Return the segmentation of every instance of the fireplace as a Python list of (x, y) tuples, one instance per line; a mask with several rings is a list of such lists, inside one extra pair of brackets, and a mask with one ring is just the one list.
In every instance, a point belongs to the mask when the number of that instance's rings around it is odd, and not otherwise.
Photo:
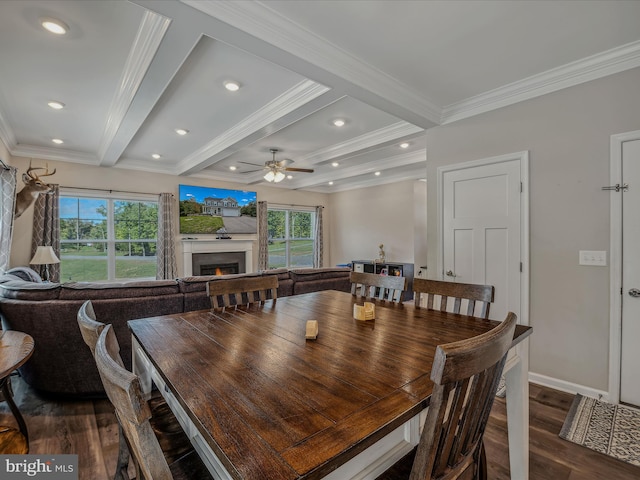
[(222, 275), (229, 274), (246, 273), (245, 256), (245, 252), (219, 252), (217, 253), (196, 253), (192, 254), (192, 274), (197, 276), (212, 275)]
[(253, 273), (253, 259), (252, 252), (255, 239), (206, 239), (182, 238), (183, 276), (202, 275), (201, 270), (201, 265), (214, 265), (238, 263), (238, 273)]

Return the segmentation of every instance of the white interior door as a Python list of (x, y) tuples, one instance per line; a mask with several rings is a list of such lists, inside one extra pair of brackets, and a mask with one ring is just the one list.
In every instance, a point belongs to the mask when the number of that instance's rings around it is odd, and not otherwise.
[(621, 355), (621, 366), (620, 401), (634, 405), (640, 406), (640, 351), (638, 344), (640, 337), (640, 217), (639, 209), (640, 203), (640, 140), (635, 140), (622, 143), (622, 184), (629, 184), (629, 189), (622, 192), (622, 300)]
[(523, 296), (527, 264), (526, 241), (527, 229), (525, 192), (528, 152), (518, 154), (510, 155), (444, 168), (441, 173), (441, 207), (443, 248), (442, 253), (442, 271), (444, 280), (478, 284), (489, 284), (495, 286), (495, 300), (491, 307), (490, 318), (502, 321), (510, 310), (517, 314), (520, 323), (527, 323), (529, 319), (523, 318)]

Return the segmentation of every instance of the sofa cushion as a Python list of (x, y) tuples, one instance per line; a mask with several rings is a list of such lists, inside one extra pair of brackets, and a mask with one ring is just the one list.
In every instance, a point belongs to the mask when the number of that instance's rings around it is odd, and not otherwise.
[(244, 273), (238, 274), (204, 276), (197, 276), (183, 277), (178, 279), (178, 283), (181, 293), (188, 293), (202, 291), (206, 291), (206, 284), (210, 281), (232, 278), (252, 276), (256, 276), (261, 275), (258, 273)]
[(338, 278), (349, 277), (351, 269), (343, 267), (328, 267), (326, 268), (308, 268), (294, 269), (290, 270), (291, 278), (296, 282), (301, 282), (322, 280), (332, 278)]
[[(60, 284), (56, 283), (36, 283), (19, 279), (9, 279), (0, 283), (0, 297), (9, 299), (38, 301), (43, 300), (53, 300), (58, 299), (60, 290)], [(8, 278), (13, 276), (5, 274), (3, 277)]]
[(59, 297), (62, 300), (74, 300), (122, 298), (130, 298), (166, 295), (179, 293), (179, 287), (177, 281), (173, 280), (155, 280), (151, 281), (133, 281), (113, 283), (89, 282), (74, 282), (62, 284)]

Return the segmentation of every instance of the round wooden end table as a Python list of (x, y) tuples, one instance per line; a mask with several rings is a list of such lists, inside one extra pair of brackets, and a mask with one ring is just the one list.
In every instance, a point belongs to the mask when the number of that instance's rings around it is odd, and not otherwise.
[(18, 425), (18, 429), (7, 426), (0, 426), (0, 454), (26, 454), (29, 450), (28, 431), (24, 420), (18, 408), (13, 399), (9, 381), (10, 374), (24, 364), (32, 356), (34, 349), (34, 341), (31, 336), (22, 332), (1, 330), (0, 335), (0, 389)]

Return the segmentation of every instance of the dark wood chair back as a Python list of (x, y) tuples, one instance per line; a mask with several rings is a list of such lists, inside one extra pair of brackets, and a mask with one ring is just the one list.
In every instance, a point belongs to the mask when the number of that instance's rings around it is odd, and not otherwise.
[[(464, 300), (466, 300), (467, 304), (466, 314), (472, 316), (483, 318), (489, 318), (490, 305), (494, 300), (494, 287), (490, 285), (469, 284), (414, 278), (413, 286), (415, 307), (420, 307), (422, 299), (421, 294), (427, 295), (427, 309), (434, 309), (434, 301), (436, 296), (440, 296), (440, 311), (448, 311), (459, 314)], [(449, 303), (453, 303), (451, 308)], [(449, 301), (452, 298), (453, 302)], [(478, 311), (476, 315), (476, 308)]]
[(211, 300), (212, 309), (226, 308), (225, 307), (256, 303), (263, 303), (270, 298), (275, 302), (277, 298), (278, 280), (277, 275), (263, 275), (265, 276), (231, 278), (225, 279), (213, 280), (207, 283), (207, 293)]
[(356, 295), (368, 298), (373, 298), (395, 302), (402, 303), (402, 298), (407, 286), (407, 277), (377, 275), (371, 273), (351, 272), (350, 277), (352, 295)]
[(142, 391), (138, 377), (121, 366), (117, 360), (120, 356), (118, 343), (111, 325), (106, 325), (98, 338), (95, 348), (95, 360), (107, 395), (114, 407), (118, 419), (128, 443), (129, 449), (136, 460), (137, 466), (141, 471), (144, 478), (158, 480), (172, 480), (173, 476), (149, 421), (151, 417), (151, 411)]
[(509, 348), (512, 342), (517, 318), (511, 311), (502, 323), (484, 334), (465, 340), (437, 346), (431, 376), (434, 386), (425, 423), (417, 449), (411, 472), (410, 479), (456, 479), (461, 478), (486, 479), (486, 461), (482, 439)]

